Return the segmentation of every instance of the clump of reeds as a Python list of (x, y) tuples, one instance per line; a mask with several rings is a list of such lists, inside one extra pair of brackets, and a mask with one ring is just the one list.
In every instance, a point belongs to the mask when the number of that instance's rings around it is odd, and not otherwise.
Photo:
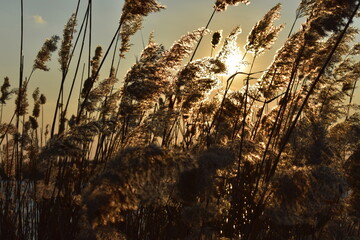
[[(114, 59), (123, 59), (131, 46), (130, 37), (141, 29), (141, 23), (148, 14), (161, 10), (165, 7), (153, 0), (125, 1), (119, 25), (109, 46), (91, 48), (91, 0), (82, 18), (78, 15), (80, 4), (65, 26), (59, 53), (59, 61), (62, 74), (52, 122), (44, 127), (44, 108), (46, 98), (37, 87), (28, 103), (28, 83), (35, 69), (48, 71), (47, 63), (61, 38), (54, 36), (44, 42), (34, 62), (30, 76), (21, 81), (18, 89), (10, 89), (10, 80), (6, 77), (1, 88), (0, 140), (1, 144), (0, 179), (0, 239), (241, 239), (347, 239), (360, 238), (358, 198), (360, 194), (359, 181), (360, 118), (357, 105), (352, 102), (359, 73), (359, 44), (354, 43), (358, 30), (350, 25), (358, 11), (360, 3), (354, 0), (343, 2), (331, 0), (302, 1), (296, 13), (296, 21), (306, 18), (298, 32), (291, 32), (268, 68), (260, 72), (253, 72), (257, 57), (271, 48), (284, 26), (275, 26), (274, 21), (280, 17), (280, 4), (274, 7), (250, 30), (244, 50), (253, 54), (248, 71), (239, 68), (244, 63), (236, 40), (242, 29), (236, 27), (222, 42), (221, 31), (215, 32), (207, 47), (211, 48), (211, 55), (194, 60), (195, 54), (205, 35), (211, 32), (208, 27), (216, 12), (223, 11), (230, 5), (247, 4), (248, 0), (238, 1), (218, 0), (206, 27), (185, 34), (168, 49), (150, 37), (139, 58), (122, 79), (117, 78)], [(16, 109), (9, 123), (2, 122), (2, 110), (14, 93)], [(80, 84), (78, 75), (87, 38), (90, 57), (86, 60), (87, 74), (84, 67)], [(235, 72), (231, 72), (229, 60), (234, 56), (239, 57)], [(82, 87), (76, 100), (72, 99), (75, 82)], [(108, 77), (101, 76), (106, 61), (111, 61)], [(243, 80), (243, 86), (238, 89), (233, 88), (234, 80)], [(71, 103), (79, 107), (74, 112), (68, 107)], [(118, 53), (109, 60), (110, 49)], [(66, 83), (70, 85), (70, 93), (64, 93)], [(72, 67), (76, 69), (73, 77), (68, 75)], [(79, 48), (79, 57), (74, 53)], [(117, 82), (124, 84), (117, 88)], [(78, 30), (77, 22), (82, 22)]]

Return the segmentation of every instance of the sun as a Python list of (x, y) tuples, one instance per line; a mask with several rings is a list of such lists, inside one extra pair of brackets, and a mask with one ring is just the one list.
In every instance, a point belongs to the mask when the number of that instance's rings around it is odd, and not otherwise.
[(242, 59), (242, 54), (240, 50), (238, 49), (234, 49), (226, 58), (224, 62), (227, 70), (226, 71), (226, 75), (232, 75), (241, 70), (242, 67), (243, 69), (244, 63)]

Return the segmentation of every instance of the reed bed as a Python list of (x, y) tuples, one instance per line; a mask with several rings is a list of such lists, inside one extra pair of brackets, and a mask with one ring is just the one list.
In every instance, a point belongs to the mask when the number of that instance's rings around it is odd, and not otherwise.
[[(251, 240), (270, 239), (334, 239), (341, 240), (360, 239), (360, 119), (359, 106), (353, 102), (354, 90), (360, 75), (358, 31), (351, 23), (359, 14), (360, 1), (356, 0), (302, 0), (296, 12), (296, 20), (305, 19), (298, 32), (293, 27), (284, 45), (275, 53), (274, 60), (266, 70), (259, 72), (253, 71), (257, 58), (272, 47), (283, 27), (273, 22), (280, 17), (281, 4), (276, 5), (265, 14), (248, 34), (244, 57), (236, 55), (240, 51), (236, 40), (242, 29), (236, 26), (228, 36), (222, 36), (222, 32), (208, 30), (214, 15), (232, 5), (249, 4), (248, 0), (217, 0), (213, 6), (213, 12), (206, 26), (184, 35), (167, 50), (151, 36), (136, 62), (120, 80), (117, 74), (127, 51), (131, 48), (131, 37), (140, 29), (146, 16), (166, 8), (154, 0), (125, 1), (119, 23), (108, 46), (91, 49), (92, 29), (92, 1), (87, 1), (85, 15), (79, 16), (80, 1), (66, 24), (62, 36), (53, 36), (45, 41), (36, 58), (30, 76), (24, 76), (23, 33), (21, 39), (18, 87), (11, 86), (14, 80), (5, 78), (1, 90), (1, 120), (3, 106), (15, 98), (16, 108), (10, 121), (0, 123), (1, 158), (0, 165), (0, 239), (14, 240), (57, 239), (243, 239)], [(37, 89), (29, 96), (27, 88), (35, 71), (49, 71), (47, 64), (57, 51), (62, 75), (52, 121), (44, 124), (43, 107), (46, 103), (46, 96)], [(209, 45), (209, 57), (195, 58), (199, 44)], [(230, 70), (234, 54), (239, 64), (248, 64), (245, 72), (237, 66), (235, 73)], [(235, 89), (232, 82), (236, 79), (243, 81), (242, 87)], [(212, 41), (207, 43), (202, 39), (207, 34), (212, 34)], [(75, 84), (81, 84), (81, 91), (77, 93), (73, 91)], [(245, 63), (245, 55), (251, 55), (251, 62)], [(70, 86), (70, 93), (64, 92), (65, 86)], [(74, 111), (69, 108), (70, 104), (78, 106)], [(86, 57), (86, 50), (94, 57)]]

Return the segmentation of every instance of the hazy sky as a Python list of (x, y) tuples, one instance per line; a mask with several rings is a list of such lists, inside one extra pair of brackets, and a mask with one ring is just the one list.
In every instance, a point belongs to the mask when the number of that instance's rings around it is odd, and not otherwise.
[[(24, 0), (24, 36), (25, 76), (29, 75), (36, 55), (45, 40), (55, 34), (61, 37), (64, 26), (70, 16), (75, 10), (77, 0)], [(150, 32), (154, 32), (156, 41), (163, 44), (167, 48), (182, 35), (205, 25), (213, 11), (212, 6), (215, 0), (158, 0), (168, 8), (164, 10), (150, 15), (145, 19), (142, 31), (143, 38), (147, 41)], [(256, 66), (257, 71), (265, 69), (272, 59), (275, 51), (281, 46), (288, 34), (295, 15), (299, 0), (253, 0), (249, 6), (242, 5), (229, 7), (227, 11), (216, 14), (209, 28), (214, 31), (223, 29), (223, 35), (227, 35), (234, 28), (240, 24), (244, 32), (239, 36), (238, 46), (242, 48), (246, 40), (246, 36), (254, 24), (272, 7), (278, 3), (282, 3), (282, 18), (275, 23), (279, 24), (283, 23), (287, 25), (281, 33), (279, 39), (271, 51), (258, 58)], [(20, 0), (1, 0), (0, 7), (0, 29), (1, 33), (0, 42), (0, 78), (1, 84), (5, 76), (9, 77), (13, 87), (17, 87), (19, 72), (20, 21)], [(92, 42), (94, 48), (99, 45), (107, 47), (116, 29), (124, 0), (93, 0), (93, 37)], [(41, 91), (49, 98), (48, 107), (53, 109), (56, 94), (60, 84), (61, 75), (57, 61), (58, 55), (54, 53), (50, 67), (50, 72), (35, 71), (29, 89), (30, 94), (35, 87), (39, 86)], [(120, 73), (118, 77), (121, 79), (139, 54), (142, 48), (142, 42), (141, 33), (137, 33), (132, 39), (134, 46), (120, 66)], [(211, 47), (209, 38), (205, 38), (197, 57), (209, 55)], [(79, 15), (81, 19), (85, 10), (86, 1), (82, 1)]]

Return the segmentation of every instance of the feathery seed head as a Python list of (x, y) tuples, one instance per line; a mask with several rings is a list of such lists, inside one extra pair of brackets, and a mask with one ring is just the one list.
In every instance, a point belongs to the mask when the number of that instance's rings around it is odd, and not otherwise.
[(38, 123), (35, 117), (31, 116), (29, 116), (29, 120), (31, 125), (31, 128), (35, 130), (36, 129), (38, 128)]
[(99, 68), (101, 55), (102, 55), (102, 48), (101, 46), (97, 46), (95, 50), (95, 54), (91, 61), (92, 70), (91, 73), (92, 78), (95, 79), (98, 77), (97, 72)]
[(223, 73), (222, 71), (225, 70), (223, 63), (217, 59), (211, 58), (203, 58), (189, 63), (179, 72), (175, 83), (176, 85), (176, 95), (178, 99), (182, 101), (182, 106), (186, 114), (193, 106), (194, 106), (204, 100), (209, 95), (211, 91), (220, 86), (220, 82), (216, 74)]
[(304, 3), (299, 10), (302, 15), (300, 16), (308, 16), (307, 23), (303, 26), (307, 28), (306, 36), (307, 44), (311, 45), (318, 40), (329, 35), (331, 32), (335, 33), (340, 31), (346, 24), (346, 23), (356, 7), (358, 0), (348, 0), (344, 1), (332, 0), (321, 1), (307, 0), (303, 0)]
[(284, 27), (284, 25), (274, 26), (273, 22), (280, 17), (280, 11), (281, 5), (277, 4), (276, 6), (269, 10), (259, 22), (258, 21), (249, 34), (247, 39), (247, 43), (244, 47), (246, 51), (252, 52), (254, 55), (258, 55), (262, 53), (267, 49), (270, 49), (273, 44), (277, 38), (279, 33)]
[(214, 32), (212, 36), (212, 40), (211, 43), (213, 48), (214, 48), (220, 43), (222, 35), (222, 30)]
[(164, 56), (163, 56), (161, 61), (162, 61), (165, 67), (170, 69), (172, 68), (179, 67), (184, 59), (189, 56), (193, 49), (193, 45), (200, 40), (201, 37), (209, 33), (210, 32), (208, 29), (200, 28), (184, 35), (177, 41), (176, 41), (168, 51), (165, 51)]
[[(99, 109), (98, 104), (102, 102), (102, 100), (110, 94), (117, 79), (115, 78), (107, 78), (103, 80), (97, 86), (90, 91), (89, 95), (85, 104), (85, 109), (90, 112), (92, 112)], [(106, 100), (103, 104), (103, 105), (107, 104)]]
[(143, 18), (152, 12), (157, 12), (166, 7), (153, 0), (126, 0), (122, 10), (122, 15), (120, 20), (120, 24), (122, 24), (120, 34), (121, 41), (120, 52), (120, 57), (125, 58), (124, 54), (129, 50), (131, 45), (130, 42), (130, 37), (136, 33), (137, 31), (141, 29), (142, 25)]
[(116, 114), (117, 107), (118, 102), (121, 97), (121, 91), (119, 90), (117, 90), (108, 97), (106, 103), (102, 105), (101, 110), (101, 114), (104, 116), (112, 116)]
[(41, 93), (39, 100), (41, 105), (45, 104), (46, 102), (46, 96), (42, 94)]
[(0, 102), (1, 104), (5, 104), (6, 102), (6, 100), (8, 100), (10, 96), (13, 92), (14, 91), (9, 91), (10, 86), (11, 86), (9, 82), (9, 78), (7, 77), (5, 77), (4, 80), (4, 82), (2, 86), (1, 87), (1, 93)]
[(38, 100), (39, 100), (39, 93), (40, 95), (39, 87), (37, 87), (34, 91), (32, 95), (33, 98), (35, 102)]
[(150, 13), (160, 11), (160, 10), (166, 8), (155, 0), (126, 0), (122, 10), (123, 12), (123, 16), (128, 14), (146, 16)]
[(249, 0), (217, 0), (214, 7), (216, 11), (225, 11), (227, 9), (228, 5), (232, 5), (235, 6), (240, 4), (241, 3), (246, 4), (246, 5), (250, 3)]
[(36, 101), (34, 104), (33, 113), (32, 115), (37, 118), (38, 116), (39, 118), (40, 112), (40, 101)]
[[(17, 111), (20, 116), (27, 114), (27, 109), (29, 105), (27, 97), (27, 89), (23, 87), (23, 88), (17, 90), (17, 97), (15, 101), (16, 105), (16, 113)], [(21, 100), (19, 102), (19, 96)]]
[(50, 60), (51, 58), (51, 53), (57, 50), (57, 43), (60, 38), (56, 34), (49, 39), (46, 39), (41, 49), (38, 53), (36, 58), (34, 61), (33, 69), (39, 69), (44, 71), (48, 71), (50, 69), (46, 66), (46, 62)]
[(72, 15), (65, 26), (63, 33), (63, 39), (61, 45), (61, 47), (59, 53), (59, 62), (61, 66), (61, 71), (65, 71), (67, 70), (67, 66), (69, 62), (70, 58), (70, 52), (72, 45), (73, 35), (75, 32), (76, 20), (76, 16), (77, 15), (73, 14)]
[[(164, 55), (164, 48), (162, 45), (151, 42), (143, 51), (138, 61), (128, 72), (125, 77), (124, 93), (126, 97), (122, 99), (121, 106), (130, 110), (131, 108), (143, 111), (152, 107), (152, 106), (164, 89), (169, 77), (169, 72), (164, 65), (165, 63), (161, 60)], [(136, 108), (134, 105), (131, 107), (133, 101), (136, 101)]]
[(90, 91), (93, 84), (93, 80), (92, 77), (87, 78), (84, 82), (83, 87), (83, 88), (81, 92), (81, 97), (84, 98), (85, 98), (86, 94)]

